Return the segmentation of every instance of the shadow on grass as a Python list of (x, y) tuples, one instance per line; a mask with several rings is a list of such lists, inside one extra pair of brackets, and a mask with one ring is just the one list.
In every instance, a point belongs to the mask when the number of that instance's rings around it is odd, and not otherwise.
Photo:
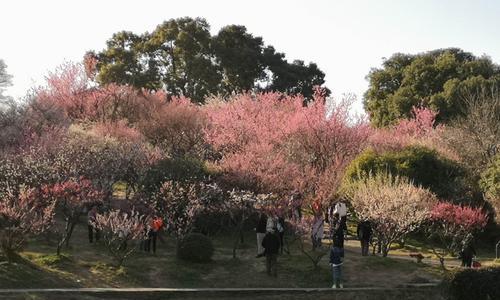
[[(38, 288), (50, 286), (53, 287), (79, 287), (79, 285), (71, 282), (65, 278), (60, 276), (57, 272), (53, 272), (19, 255), (12, 263), (8, 264), (4, 257), (0, 256), (0, 281), (2, 284), (2, 288)], [(67, 258), (56, 259), (52, 257), (41, 257), (41, 263), (49, 265), (62, 263)]]

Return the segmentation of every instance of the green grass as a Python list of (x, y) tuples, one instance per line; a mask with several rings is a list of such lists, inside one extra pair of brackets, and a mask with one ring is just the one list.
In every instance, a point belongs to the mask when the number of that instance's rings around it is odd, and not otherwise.
[[(117, 268), (103, 244), (88, 244), (85, 225), (80, 223), (75, 229), (70, 248), (65, 250), (61, 257), (55, 256), (55, 241), (48, 243), (44, 237), (30, 241), (27, 248), (22, 252), (20, 261), (10, 265), (5, 262), (0, 262), (0, 284), (1, 288), (62, 287), (168, 287), (189, 288), (204, 287), (208, 288), (239, 287), (328, 287), (331, 283), (331, 272), (328, 262), (328, 255), (324, 256), (317, 269), (314, 269), (312, 263), (301, 253), (297, 243), (290, 244), (290, 254), (279, 255), (278, 278), (269, 278), (265, 271), (265, 258), (255, 258), (256, 250), (255, 233), (249, 232), (245, 235), (243, 244), (239, 245), (236, 260), (232, 256), (233, 237), (224, 235), (213, 238), (215, 250), (212, 262), (206, 263), (190, 263), (176, 258), (176, 241), (171, 237), (163, 236), (163, 242), (159, 241), (156, 255), (139, 251), (127, 260), (122, 267)], [(399, 259), (376, 257), (361, 257), (359, 253), (359, 241), (349, 241), (346, 245), (346, 257), (343, 269), (346, 280), (346, 286), (395, 286), (413, 281), (418, 272), (432, 278), (432, 271), (413, 262)]]

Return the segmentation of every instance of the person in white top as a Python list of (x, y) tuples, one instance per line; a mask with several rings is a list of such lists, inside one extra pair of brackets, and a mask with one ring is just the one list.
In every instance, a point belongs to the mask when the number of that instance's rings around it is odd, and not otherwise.
[(340, 201), (336, 203), (334, 209), (333, 214), (338, 213), (338, 214), (340, 218), (341, 229), (345, 231), (347, 235), (347, 226), (346, 222), (347, 210), (346, 204), (341, 201)]

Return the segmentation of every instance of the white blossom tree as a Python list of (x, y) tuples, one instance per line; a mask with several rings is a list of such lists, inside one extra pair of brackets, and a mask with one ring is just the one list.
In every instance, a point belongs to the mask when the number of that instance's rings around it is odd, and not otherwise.
[(394, 176), (389, 173), (379, 173), (358, 181), (349, 183), (344, 194), (351, 204), (359, 218), (363, 220), (369, 220), (372, 224), (373, 229), (380, 240), (383, 257), (387, 256), (391, 245), (395, 241), (400, 240), (409, 233), (417, 229), (423, 222), (429, 218), (431, 210), (437, 202), (436, 196), (427, 189), (414, 185), (406, 177)]
[(137, 211), (125, 212), (118, 210), (114, 210), (104, 214), (97, 214), (93, 225), (101, 231), (104, 242), (110, 253), (116, 261), (118, 268), (122, 265), (125, 259), (129, 257), (135, 251), (137, 247), (131, 246), (130, 243), (136, 240), (141, 240), (145, 238), (145, 223), (144, 216), (141, 216)]

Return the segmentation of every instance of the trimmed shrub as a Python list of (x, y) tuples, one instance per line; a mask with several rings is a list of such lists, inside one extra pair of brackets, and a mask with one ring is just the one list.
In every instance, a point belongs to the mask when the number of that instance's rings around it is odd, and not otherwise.
[(473, 269), (466, 269), (453, 274), (449, 286), (449, 295), (452, 300), (467, 300), (472, 299), (477, 300), (500, 299), (500, 268), (496, 267), (497, 268)]
[(183, 260), (194, 262), (210, 262), (214, 252), (214, 248), (211, 240), (206, 236), (202, 234), (198, 233), (191, 233), (186, 236), (178, 243), (177, 252), (177, 257)]

